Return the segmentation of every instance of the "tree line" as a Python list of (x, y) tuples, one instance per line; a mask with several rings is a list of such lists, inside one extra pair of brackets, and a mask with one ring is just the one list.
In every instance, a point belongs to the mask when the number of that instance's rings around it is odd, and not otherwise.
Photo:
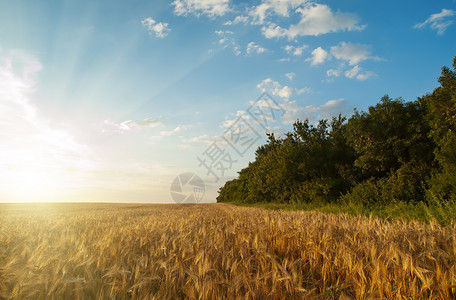
[(443, 67), (439, 82), (440, 86), (415, 101), (407, 102), (400, 98), (393, 99), (386, 95), (375, 105), (369, 107), (367, 111), (356, 111), (348, 118), (340, 115), (329, 120), (320, 120), (315, 126), (307, 120), (294, 122), (292, 131), (287, 133), (281, 138), (269, 132), (267, 142), (255, 151), (255, 160), (239, 172), (238, 178), (227, 182), (219, 191), (218, 202), (235, 202), (244, 203), (267, 202), (292, 203), (354, 203), (366, 206), (383, 205), (400, 202), (413, 203), (456, 202), (456, 55), (453, 59), (453, 68)]

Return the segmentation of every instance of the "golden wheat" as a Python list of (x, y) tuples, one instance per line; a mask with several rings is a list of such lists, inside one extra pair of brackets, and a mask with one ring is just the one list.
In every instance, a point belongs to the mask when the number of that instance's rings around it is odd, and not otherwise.
[(373, 218), (326, 214), (315, 212), (288, 212), (236, 207), (224, 204), (194, 205), (148, 205), (72, 204), (22, 205), (0, 204), (0, 298), (113, 299), (137, 298), (142, 299), (300, 299), (304, 298), (355, 299), (450, 299), (456, 297), (456, 225), (444, 226), (415, 222), (388, 222)]

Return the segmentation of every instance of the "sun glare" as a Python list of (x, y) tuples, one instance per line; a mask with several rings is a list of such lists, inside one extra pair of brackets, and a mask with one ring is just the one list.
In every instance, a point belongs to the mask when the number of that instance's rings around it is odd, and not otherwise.
[(49, 201), (55, 197), (60, 187), (60, 180), (53, 174), (48, 173), (43, 170), (26, 170), (22, 169), (9, 172), (5, 187), (10, 199), (16, 202), (44, 202)]

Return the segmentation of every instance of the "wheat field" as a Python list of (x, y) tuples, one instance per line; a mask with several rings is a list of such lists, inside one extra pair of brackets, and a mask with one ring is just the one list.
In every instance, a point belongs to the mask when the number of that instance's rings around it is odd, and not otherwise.
[(70, 204), (0, 204), (0, 298), (5, 299), (255, 299), (448, 299), (456, 297), (456, 230), (455, 225), (444, 226), (414, 222), (388, 222), (373, 218), (326, 214), (315, 212), (287, 212), (238, 207), (226, 204), (180, 205)]

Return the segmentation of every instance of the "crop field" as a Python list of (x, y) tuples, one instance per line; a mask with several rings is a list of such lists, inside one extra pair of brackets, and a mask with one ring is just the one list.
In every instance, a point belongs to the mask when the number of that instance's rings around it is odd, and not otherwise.
[(372, 299), (451, 299), (456, 297), (456, 229), (454, 224), (446, 227), (415, 222), (385, 221), (373, 218), (326, 214), (315, 212), (289, 212), (240, 207), (224, 204), (183, 205), (91, 204), (0, 204), (0, 298), (9, 299), (107, 299)]

